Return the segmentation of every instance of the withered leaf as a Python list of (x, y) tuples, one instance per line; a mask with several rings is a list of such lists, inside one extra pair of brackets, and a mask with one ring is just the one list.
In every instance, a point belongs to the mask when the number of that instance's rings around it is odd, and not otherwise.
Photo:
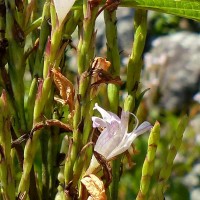
[(93, 84), (92, 82), (92, 87), (97, 86), (102, 83), (111, 83), (119, 85), (122, 85), (123, 83), (120, 78), (119, 76), (114, 77), (108, 72), (102, 69), (99, 69), (95, 70), (95, 72), (98, 76), (97, 82), (96, 80)]
[(106, 181), (105, 187), (107, 188), (110, 184), (112, 180), (111, 168), (108, 162), (104, 156), (95, 151), (94, 150), (94, 155), (97, 160), (100, 164), (102, 166), (103, 170), (104, 177)]
[(107, 0), (106, 3), (106, 9), (110, 12), (112, 12), (117, 9), (118, 5), (120, 4), (120, 0)]
[(111, 65), (111, 63), (104, 58), (100, 57), (96, 57), (93, 62), (92, 64), (92, 68), (93, 70), (96, 69), (102, 69), (106, 71), (108, 71), (108, 70)]
[(98, 91), (98, 86), (102, 83), (107, 83), (105, 84), (111, 83), (119, 85), (122, 85), (123, 83), (120, 78), (119, 76), (115, 76), (115, 77), (111, 75), (108, 71), (108, 70), (111, 65), (111, 63), (104, 58), (100, 57), (96, 57), (93, 62), (92, 65), (92, 67), (90, 73), (92, 76), (91, 87), (92, 85), (92, 90), (91, 92), (92, 96), (95, 96)]
[(51, 72), (52, 70), (53, 74), (54, 82), (60, 93), (60, 95), (62, 98), (62, 100), (58, 101), (64, 104), (68, 104), (71, 112), (72, 111), (74, 110), (74, 98), (75, 92), (73, 84), (64, 76), (59, 71), (54, 68), (52, 68)]
[(56, 119), (51, 119), (43, 121), (42, 121), (35, 124), (29, 135), (29, 137), (33, 137), (32, 136), (34, 132), (43, 128), (46, 127), (56, 126), (60, 128), (70, 132), (72, 131), (72, 127), (71, 126), (60, 121)]
[(81, 181), (82, 185), (83, 184), (90, 195), (89, 199), (98, 200), (107, 200), (107, 199), (104, 186), (103, 181), (101, 181), (98, 177), (93, 174), (91, 174), (89, 175), (84, 177)]

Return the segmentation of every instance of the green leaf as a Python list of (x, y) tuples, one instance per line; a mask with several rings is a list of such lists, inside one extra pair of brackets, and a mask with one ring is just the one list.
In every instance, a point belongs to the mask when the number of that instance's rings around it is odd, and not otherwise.
[[(144, 9), (157, 11), (159, 12), (171, 14), (200, 21), (200, 0), (121, 0), (119, 7), (128, 7)], [(73, 7), (73, 9), (81, 9), (82, 5), (82, 0), (77, 0)], [(103, 5), (105, 5), (105, 0), (104, 0), (100, 3)]]
[(121, 6), (126, 7), (134, 7), (144, 9), (152, 10), (175, 15), (200, 21), (200, 1), (198, 0), (122, 0)]

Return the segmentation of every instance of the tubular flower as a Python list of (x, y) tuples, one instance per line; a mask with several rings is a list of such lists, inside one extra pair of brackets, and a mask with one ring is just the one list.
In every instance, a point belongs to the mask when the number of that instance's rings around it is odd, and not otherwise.
[[(122, 110), (121, 116), (121, 120), (116, 114), (107, 111), (102, 108), (96, 103), (94, 107), (94, 109), (98, 110), (102, 116), (102, 118), (96, 117), (92, 117), (93, 125), (94, 128), (98, 127), (103, 128), (103, 130), (98, 138), (98, 139), (93, 150), (104, 156), (108, 161), (114, 157), (124, 152), (129, 149), (129, 148), (136, 137), (151, 129), (152, 125), (148, 122), (147, 121), (143, 122), (140, 126), (138, 126), (139, 122), (135, 115), (131, 114), (135, 117), (136, 121), (136, 125), (133, 131), (129, 133), (128, 132), (129, 117), (130, 113)], [(98, 163), (96, 159), (93, 154), (93, 156), (90, 165), (90, 172), (97, 168), (99, 164)]]
[(75, 2), (75, 0), (54, 0), (54, 3), (55, 7), (59, 22), (59, 25), (61, 25), (61, 24), (68, 13), (72, 7)]

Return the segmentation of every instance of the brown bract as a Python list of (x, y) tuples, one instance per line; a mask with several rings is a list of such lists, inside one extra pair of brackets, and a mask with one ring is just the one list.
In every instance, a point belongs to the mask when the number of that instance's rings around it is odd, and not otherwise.
[(100, 84), (105, 83), (105, 84), (112, 83), (118, 85), (122, 85), (123, 83), (120, 78), (119, 76), (115, 76), (115, 77), (110, 74), (109, 71), (108, 71), (111, 65), (111, 63), (104, 58), (100, 57), (96, 57), (93, 62), (92, 65), (91, 71), (90, 72), (92, 76), (91, 87), (92, 85), (92, 93), (93, 95), (97, 93), (98, 87)]
[(59, 71), (54, 68), (53, 67), (51, 71), (53, 72), (53, 74), (54, 82), (60, 93), (60, 95), (62, 98), (63, 99), (55, 98), (55, 100), (56, 100), (63, 104), (68, 104), (71, 112), (74, 110), (74, 98), (75, 92), (73, 84), (64, 76)]
[(112, 181), (112, 175), (111, 168), (108, 162), (104, 156), (95, 151), (93, 152), (95, 157), (101, 166), (102, 166), (103, 170), (103, 178), (104, 178), (106, 182), (105, 183), (105, 188), (109, 188), (108, 187)]
[(90, 196), (86, 199), (95, 200), (107, 200), (106, 193), (105, 195), (105, 190), (104, 186), (103, 181), (101, 181), (98, 177), (93, 174), (88, 175), (90, 176), (85, 176), (81, 181), (82, 185), (84, 186), (83, 189), (83, 193), (87, 192), (84, 190), (88, 190), (86, 191), (88, 192)]
[(92, 69), (102, 69), (106, 71), (108, 71), (108, 70), (111, 65), (111, 63), (104, 58), (100, 57), (96, 57), (93, 62), (92, 65)]

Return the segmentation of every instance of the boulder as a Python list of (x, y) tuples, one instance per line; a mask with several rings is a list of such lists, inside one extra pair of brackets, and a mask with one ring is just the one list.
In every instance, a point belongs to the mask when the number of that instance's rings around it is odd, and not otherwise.
[[(159, 37), (152, 42), (152, 48), (149, 52), (145, 54), (144, 59), (145, 66), (143, 76), (145, 87), (151, 88), (154, 93), (150, 98), (152, 100), (156, 99), (156, 103), (162, 108), (172, 111), (179, 112), (183, 109), (187, 109), (187, 108), (192, 100), (192, 97), (197, 93), (200, 88), (200, 35), (198, 34), (183, 31), (165, 36)], [(151, 90), (148, 94), (151, 95)]]

